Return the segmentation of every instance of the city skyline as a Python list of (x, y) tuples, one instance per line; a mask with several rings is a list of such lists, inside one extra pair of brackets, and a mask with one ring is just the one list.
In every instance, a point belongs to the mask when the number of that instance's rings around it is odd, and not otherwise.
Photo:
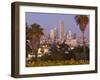
[[(32, 60), (32, 67), (37, 66), (45, 66), (52, 65), (50, 66), (59, 65), (60, 62), (60, 65), (72, 65), (73, 60), (75, 61), (74, 65), (75, 64), (90, 64), (89, 63), (89, 54), (90, 48), (89, 31), (89, 23), (84, 17), (80, 15), (80, 16), (72, 14), (62, 14), (44, 13), (37, 13), (27, 12), (26, 15), (26, 22), (25, 20), (26, 26), (26, 60), (27, 58), (26, 65), (28, 67), (30, 67)], [(82, 26), (80, 28), (80, 24), (76, 24), (79, 22), (77, 21), (76, 20), (76, 16), (80, 17), (78, 18)], [(89, 16), (84, 15), (85, 16), (89, 21)], [(82, 34), (83, 27), (85, 29), (83, 35)], [(84, 26), (82, 25), (87, 22), (88, 23)], [(82, 63), (80, 63), (80, 61), (85, 61)], [(29, 64), (28, 60), (31, 60)], [(81, 21), (80, 19), (81, 17)], [(85, 36), (84, 34), (85, 32)], [(72, 64), (69, 64), (70, 63)]]
[[(34, 23), (36, 23), (40, 25), (44, 30), (44, 34), (49, 35), (50, 30), (54, 29), (55, 28), (59, 29), (60, 33), (61, 31), (62, 30), (58, 28), (60, 28), (60, 26), (64, 26), (64, 31), (65, 33), (69, 31), (73, 31), (71, 32), (76, 33), (77, 36), (81, 36), (82, 33), (81, 32), (79, 27), (76, 23), (75, 18), (76, 15), (72, 14), (65, 14), (67, 15), (63, 14), (59, 14), (47, 13), (34, 13), (26, 12), (26, 22), (28, 25), (29, 26)], [(85, 37), (89, 38), (89, 22), (88, 24), (85, 31)]]

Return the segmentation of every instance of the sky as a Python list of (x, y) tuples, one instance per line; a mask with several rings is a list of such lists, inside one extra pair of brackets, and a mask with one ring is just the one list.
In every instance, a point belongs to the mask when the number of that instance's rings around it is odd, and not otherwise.
[[(44, 34), (48, 34), (49, 33), (51, 29), (56, 28), (58, 28), (59, 30), (60, 23), (63, 19), (64, 22), (64, 31), (67, 32), (70, 30), (72, 33), (76, 33), (78, 35), (76, 36), (81, 36), (82, 35), (82, 31), (81, 33), (79, 26), (76, 24), (75, 17), (77, 15), (73, 14), (62, 14), (56, 13), (58, 14), (52, 13), (38, 13), (30, 12), (26, 12), (25, 16), (26, 18), (25, 17), (26, 21), (26, 22), (28, 25), (29, 26), (34, 23), (36, 23), (40, 25), (41, 25), (41, 26), (44, 30)], [(85, 37), (89, 38), (89, 22), (85, 30)], [(89, 19), (89, 16), (88, 17)]]

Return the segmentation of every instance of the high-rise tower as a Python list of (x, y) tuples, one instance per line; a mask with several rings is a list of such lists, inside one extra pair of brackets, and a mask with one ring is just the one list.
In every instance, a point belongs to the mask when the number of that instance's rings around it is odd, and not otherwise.
[(64, 21), (62, 19), (60, 22), (60, 26), (59, 30), (60, 34), (59, 35), (60, 41), (64, 40)]
[(73, 37), (73, 35), (71, 31), (69, 30), (67, 34), (67, 39), (72, 39)]
[(53, 42), (55, 35), (54, 29), (51, 29), (50, 32), (50, 38)]

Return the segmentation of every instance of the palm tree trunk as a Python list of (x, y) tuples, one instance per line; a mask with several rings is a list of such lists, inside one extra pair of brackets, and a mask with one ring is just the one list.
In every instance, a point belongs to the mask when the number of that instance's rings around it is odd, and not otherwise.
[(84, 60), (86, 60), (86, 48), (84, 35), (84, 30), (83, 33), (83, 48)]

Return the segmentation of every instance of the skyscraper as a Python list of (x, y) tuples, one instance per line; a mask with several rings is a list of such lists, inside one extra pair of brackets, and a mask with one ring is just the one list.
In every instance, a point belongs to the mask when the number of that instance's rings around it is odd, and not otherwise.
[(56, 28), (54, 28), (55, 38), (56, 39), (58, 39), (58, 29)]
[(54, 40), (54, 30), (52, 28), (50, 31), (50, 39), (53, 40)]
[(76, 39), (77, 35), (76, 37), (76, 33), (73, 34), (73, 39)]
[(72, 32), (69, 30), (67, 34), (67, 39), (72, 39)]
[(53, 41), (57, 39), (57, 33), (58, 35), (57, 31), (57, 28), (53, 28), (55, 29), (51, 29), (50, 32), (50, 39)]
[(62, 20), (61, 19), (60, 24), (59, 33), (60, 31), (59, 35), (60, 41), (64, 40), (64, 21)]

